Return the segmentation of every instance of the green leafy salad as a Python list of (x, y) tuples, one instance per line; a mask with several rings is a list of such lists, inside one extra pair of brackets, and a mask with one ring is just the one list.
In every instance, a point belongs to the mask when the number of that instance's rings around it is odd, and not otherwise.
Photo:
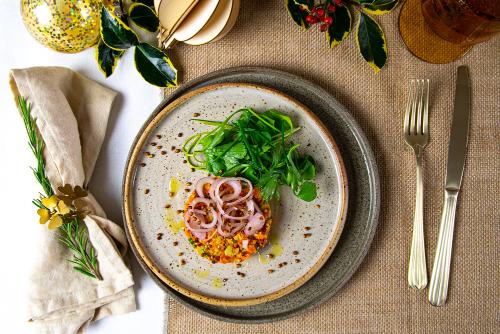
[(222, 121), (217, 121), (201, 119), (193, 119), (193, 121), (212, 126), (213, 130), (195, 134), (188, 138), (182, 148), (184, 154), (193, 168), (205, 171), (216, 176), (242, 176), (248, 179), (259, 189), (264, 200), (269, 201), (274, 198), (279, 199), (278, 185), (289, 185), (296, 196), (305, 201), (313, 201), (317, 195), (316, 186), (314, 179), (316, 175), (316, 163), (310, 155), (301, 155), (297, 150), (299, 146), (288, 139), (301, 128), (295, 126), (289, 116), (272, 109), (262, 112), (257, 112), (250, 108), (246, 108), (235, 111)]

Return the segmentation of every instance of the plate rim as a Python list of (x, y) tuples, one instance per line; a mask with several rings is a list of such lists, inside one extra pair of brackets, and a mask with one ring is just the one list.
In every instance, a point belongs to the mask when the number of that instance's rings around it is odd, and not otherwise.
[[(339, 149), (330, 131), (316, 115), (305, 105), (288, 95), (276, 89), (261, 85), (249, 83), (230, 82), (206, 85), (188, 92), (164, 106), (147, 120), (137, 134), (131, 147), (125, 168), (122, 199), (122, 205), (125, 227), (129, 233), (131, 241), (140, 257), (151, 271), (167, 285), (183, 295), (208, 304), (224, 306), (249, 306), (264, 303), (281, 297), (293, 291), (303, 285), (317, 273), (328, 259), (337, 245), (345, 224), (348, 206), (348, 180), (344, 162)], [(230, 87), (245, 87), (264, 91), (278, 96), (295, 105), (304, 112), (317, 127), (329, 148), (333, 151), (336, 162), (339, 168), (339, 177), (341, 181), (339, 188), (342, 198), (341, 209), (334, 232), (322, 254), (316, 262), (309, 268), (305, 274), (286, 286), (278, 290), (262, 296), (239, 299), (232, 299), (210, 296), (194, 291), (173, 280), (157, 266), (147, 254), (137, 233), (133, 216), (131, 192), (133, 188), (137, 159), (141, 152), (144, 143), (152, 131), (170, 112), (183, 104), (193, 97), (205, 92)]]

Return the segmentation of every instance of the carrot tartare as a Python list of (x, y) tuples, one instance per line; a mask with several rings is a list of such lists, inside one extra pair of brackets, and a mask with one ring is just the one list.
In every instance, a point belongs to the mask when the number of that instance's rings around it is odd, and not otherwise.
[(242, 262), (250, 257), (266, 245), (272, 222), (271, 209), (268, 203), (264, 201), (258, 189), (254, 188), (249, 180), (239, 177), (206, 177), (197, 182), (195, 191), (189, 196), (184, 209), (184, 231), (190, 243), (200, 255), (213, 263), (223, 263)]

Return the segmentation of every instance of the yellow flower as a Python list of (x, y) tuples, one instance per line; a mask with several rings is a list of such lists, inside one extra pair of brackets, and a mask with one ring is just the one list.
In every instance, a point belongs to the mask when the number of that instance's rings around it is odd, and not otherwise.
[(50, 210), (55, 208), (57, 205), (59, 200), (57, 196), (55, 195), (50, 196), (52, 197), (46, 198), (42, 198), (41, 201), (44, 206), (48, 209)]
[(62, 215), (66, 215), (66, 214), (70, 213), (70, 208), (66, 205), (64, 201), (60, 200), (57, 206), (57, 212)]
[(59, 214), (54, 214), (51, 218), (48, 225), (48, 229), (51, 230), (55, 229), (62, 225), (63, 223), (63, 221)]
[(41, 208), (37, 210), (37, 214), (39, 215), (39, 224), (45, 224), (50, 218), (50, 214), (49, 210), (42, 208)]

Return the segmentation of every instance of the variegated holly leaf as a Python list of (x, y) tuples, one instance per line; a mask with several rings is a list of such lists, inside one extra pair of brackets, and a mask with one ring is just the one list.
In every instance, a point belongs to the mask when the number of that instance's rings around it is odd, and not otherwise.
[(154, 0), (134, 0), (134, 2), (139, 3), (145, 4), (146, 5), (152, 7), (154, 6)]
[(136, 68), (144, 79), (151, 84), (161, 87), (172, 87), (177, 86), (177, 71), (166, 54), (160, 50), (146, 43), (141, 43), (136, 46), (134, 56)]
[(127, 49), (139, 43), (138, 37), (135, 32), (130, 29), (125, 23), (112, 13), (104, 6), (102, 7), (101, 14), (100, 26), (101, 32), (101, 38), (108, 47), (118, 51)]
[(349, 34), (351, 30), (351, 22), (352, 18), (349, 9), (345, 6), (336, 7), (336, 11), (329, 15), (333, 18), (333, 22), (325, 32), (328, 43), (331, 48), (341, 43)]
[(314, 7), (315, 1), (313, 0), (293, 0), (296, 4), (302, 7), (302, 9), (305, 9), (310, 10)]
[(99, 68), (107, 78), (112, 75), (113, 71), (116, 66), (118, 61), (122, 56), (125, 52), (122, 50), (116, 50), (109, 48), (101, 39), (96, 48), (96, 60), (98, 64)]
[(369, 14), (376, 15), (382, 15), (388, 13), (398, 5), (398, 0), (365, 0), (360, 2), (364, 11)]
[(154, 10), (150, 7), (144, 4), (140, 3), (133, 3), (129, 8), (128, 16), (132, 22), (140, 28), (150, 32), (156, 32), (159, 28), (160, 23), (157, 15)]
[(362, 12), (361, 11), (358, 23), (356, 40), (360, 51), (363, 57), (373, 69), (377, 74), (385, 64), (387, 59), (387, 47), (384, 34), (380, 26), (369, 16)]
[(299, 4), (294, 0), (285, 0), (285, 5), (289, 14), (295, 23), (305, 29), (309, 29), (310, 28), (310, 24), (306, 22), (306, 17), (309, 13), (303, 8), (301, 4)]

